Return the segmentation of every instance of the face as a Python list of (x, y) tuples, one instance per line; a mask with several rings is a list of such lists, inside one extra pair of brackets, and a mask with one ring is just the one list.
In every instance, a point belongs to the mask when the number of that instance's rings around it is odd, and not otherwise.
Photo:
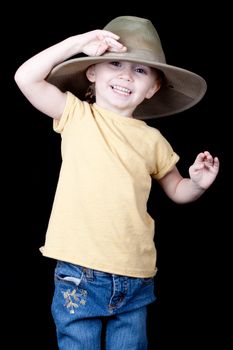
[(152, 97), (156, 91), (160, 88), (160, 82), (155, 70), (147, 66), (141, 64), (125, 61), (113, 61), (111, 62), (105, 62), (94, 65), (88, 68), (87, 73), (87, 78), (95, 84), (96, 103), (101, 107), (111, 110), (124, 116), (130, 116), (131, 118), (133, 112), (140, 103), (146, 98), (148, 99)]

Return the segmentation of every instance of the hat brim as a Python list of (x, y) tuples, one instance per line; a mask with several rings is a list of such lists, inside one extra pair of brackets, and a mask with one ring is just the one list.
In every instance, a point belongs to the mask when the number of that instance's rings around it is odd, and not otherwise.
[(144, 120), (166, 116), (181, 112), (190, 108), (199, 102), (205, 94), (207, 87), (206, 81), (200, 76), (190, 71), (174, 66), (163, 63), (154, 62), (146, 60), (142, 62), (129, 56), (128, 58), (126, 54), (122, 55), (118, 54), (108, 53), (103, 56), (93, 57), (88, 56), (75, 58), (65, 61), (53, 68), (46, 80), (63, 91), (70, 91), (81, 99), (85, 99), (85, 94), (90, 83), (86, 76), (86, 70), (91, 65), (103, 62), (116, 60), (117, 61), (121, 60), (140, 63), (160, 70), (166, 75), (166, 84), (150, 99), (145, 99), (136, 109), (134, 113), (135, 118)]

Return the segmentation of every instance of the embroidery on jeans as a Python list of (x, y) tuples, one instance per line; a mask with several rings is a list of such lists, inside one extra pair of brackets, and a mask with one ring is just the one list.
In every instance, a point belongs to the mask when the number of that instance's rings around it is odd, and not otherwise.
[(71, 291), (69, 288), (67, 291), (62, 291), (63, 295), (64, 298), (66, 302), (65, 302), (64, 306), (69, 310), (70, 314), (74, 314), (75, 313), (75, 309), (82, 305), (84, 306), (86, 303), (87, 291), (82, 289), (81, 289), (76, 288)]

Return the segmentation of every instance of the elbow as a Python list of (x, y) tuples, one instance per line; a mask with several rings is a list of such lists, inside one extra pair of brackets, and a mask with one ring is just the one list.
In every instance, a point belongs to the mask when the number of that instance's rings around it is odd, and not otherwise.
[(181, 198), (177, 196), (169, 196), (170, 200), (174, 203), (180, 205), (182, 205), (187, 203), (190, 202), (186, 199)]
[(22, 90), (30, 84), (31, 80), (31, 76), (30, 72), (26, 69), (25, 69), (24, 65), (21, 65), (16, 71), (14, 75), (14, 79), (19, 88)]
[(193, 202), (197, 200), (201, 195), (202, 194), (191, 195), (187, 193), (185, 194), (177, 194), (177, 193), (174, 195), (169, 197), (173, 202), (179, 205), (188, 204)]
[(30, 79), (27, 73), (19, 68), (15, 73), (14, 76), (15, 83), (16, 83), (18, 87), (25, 96), (30, 90), (31, 88), (31, 83), (29, 79)]
[(19, 87), (23, 86), (25, 79), (23, 74), (22, 74), (20, 69), (19, 69), (15, 72), (14, 79), (16, 83)]

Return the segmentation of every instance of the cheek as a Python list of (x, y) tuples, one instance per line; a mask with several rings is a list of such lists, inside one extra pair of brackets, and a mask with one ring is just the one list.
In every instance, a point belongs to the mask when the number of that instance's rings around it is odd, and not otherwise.
[(160, 86), (159, 82), (157, 82), (153, 84), (151, 88), (147, 91), (146, 98), (148, 98), (148, 99), (152, 97), (160, 88)]

